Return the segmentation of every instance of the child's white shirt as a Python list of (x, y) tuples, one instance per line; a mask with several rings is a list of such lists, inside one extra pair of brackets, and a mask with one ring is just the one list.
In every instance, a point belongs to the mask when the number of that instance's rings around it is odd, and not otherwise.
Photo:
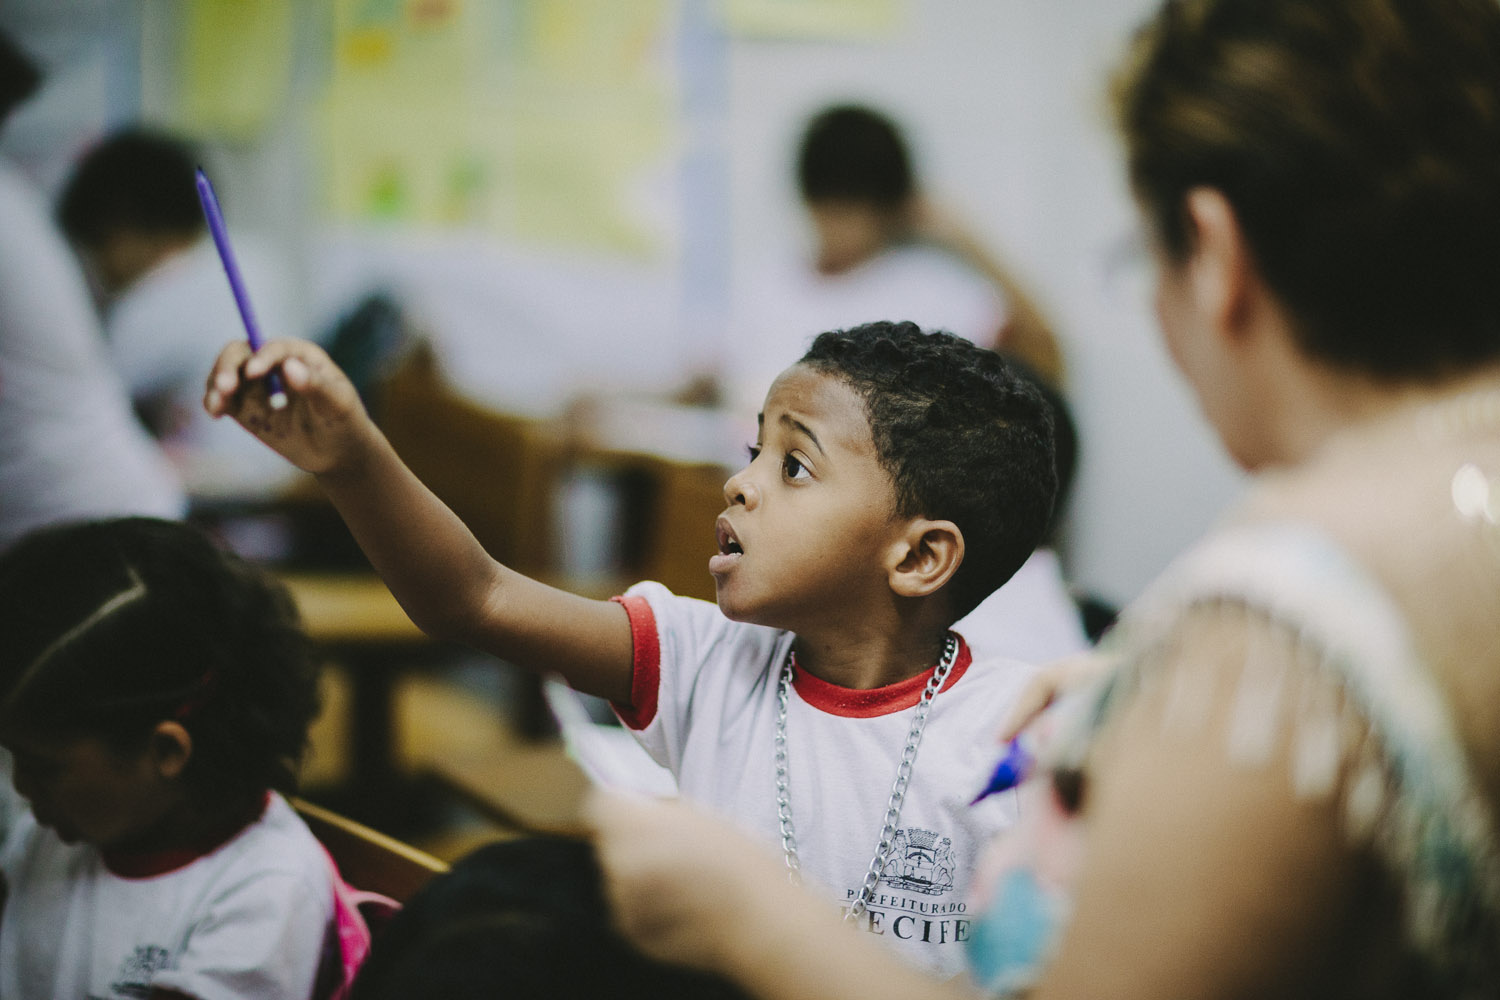
[(333, 911), (332, 875), (328, 858), (310, 831), (281, 796), (271, 794), (262, 816), (215, 850), (166, 873), (136, 879), (111, 873), (93, 846), (63, 843), (51, 830), (38, 825), (28, 809), (16, 814), (0, 848), (0, 866), (7, 888), (0, 928), (0, 998), (75, 998), (137, 1000), (154, 988), (173, 990), (203, 1000), (303, 1000), (310, 996)]
[[(777, 678), (793, 642), (793, 633), (728, 620), (713, 603), (673, 595), (660, 584), (643, 582), (619, 599), (629, 613), (634, 641), (633, 707), (616, 711), (650, 755), (673, 773), (684, 796), (728, 818), (752, 836), (781, 851), (775, 769)], [(907, 961), (943, 976), (959, 974), (964, 966), (962, 949), (969, 930), (968, 895), (980, 849), (1016, 820), (1015, 792), (994, 795), (971, 807), (1001, 753), (996, 728), (1036, 670), (1012, 659), (973, 661), (963, 643), (949, 679), (933, 701), (899, 820), (896, 842), (861, 925), (889, 942)], [(786, 730), (791, 808), (803, 878), (846, 908), (858, 894), (875, 854), (890, 795), (920, 694), (932, 672), (873, 692), (839, 688), (798, 670), (790, 694)]]

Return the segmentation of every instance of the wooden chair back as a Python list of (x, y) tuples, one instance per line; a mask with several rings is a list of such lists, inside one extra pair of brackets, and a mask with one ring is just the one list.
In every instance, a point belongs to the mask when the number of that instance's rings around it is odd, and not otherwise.
[(330, 810), (295, 797), (291, 804), (333, 859), (345, 881), (357, 889), (377, 892), (402, 904), (435, 876), (447, 872), (450, 865), (438, 858)]
[(566, 458), (560, 440), (547, 422), (495, 411), (460, 394), (444, 378), (429, 346), (415, 348), (400, 367), (379, 387), (375, 418), (404, 462), (469, 528), (489, 553), (502, 563), (530, 576), (544, 575), (554, 567), (552, 494)]

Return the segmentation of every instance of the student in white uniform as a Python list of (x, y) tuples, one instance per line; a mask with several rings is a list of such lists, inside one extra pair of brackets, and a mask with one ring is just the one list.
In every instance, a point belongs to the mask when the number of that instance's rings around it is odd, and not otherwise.
[[(168, 135), (132, 127), (115, 133), (84, 153), (65, 185), (58, 201), (58, 221), (75, 246), (101, 297), (108, 353), (146, 423), (176, 465), (192, 497), (208, 500), (252, 500), (275, 496), (288, 486), (294, 474), (275, 454), (232, 428), (210, 420), (201, 408), (202, 374), (226, 339), (244, 335), (242, 321), (202, 215), (195, 188), (196, 153), (185, 142)], [(268, 336), (297, 336), (300, 328), (292, 308), (291, 277), (276, 256), (242, 224), (248, 213), (228, 202), (235, 252), (259, 324)]]
[[(725, 483), (726, 510), (717, 521), (719, 551), (707, 561), (717, 587), (717, 605), (674, 595), (657, 583), (640, 584), (615, 601), (588, 600), (528, 579), (495, 562), (456, 518), (407, 470), (359, 404), (354, 389), (320, 349), (302, 342), (271, 342), (252, 358), (241, 341), (227, 346), (209, 379), (209, 411), (231, 414), (318, 479), (415, 623), (437, 635), (468, 642), (524, 667), (561, 674), (578, 689), (609, 699), (647, 750), (674, 773), (684, 796), (709, 804), (766, 842), (780, 845), (807, 880), (912, 963), (945, 975), (958, 972), (968, 925), (965, 903), (978, 847), (1015, 818), (1014, 802), (1005, 795), (968, 807), (988, 775), (990, 734), (1034, 671), (1018, 661), (975, 656), (949, 627), (1025, 562), (1048, 523), (1056, 491), (1050, 411), (1039, 393), (997, 354), (947, 334), (925, 334), (912, 324), (879, 323), (825, 335), (771, 386), (750, 463)], [(284, 410), (270, 410), (261, 379), (274, 365), (280, 367), (292, 401)]]
[[(43, 197), (21, 172), (0, 158), (0, 550), (31, 529), (65, 519), (137, 513), (168, 517), (181, 517), (185, 507), (184, 493), (170, 464), (134, 418), (124, 390), (107, 357), (84, 279), (66, 244), (49, 219)], [(40, 78), (22, 52), (0, 33), (0, 121), (34, 90)]]
[(897, 124), (879, 110), (859, 105), (839, 105), (822, 110), (807, 123), (796, 153), (796, 183), (813, 233), (812, 259), (785, 259), (756, 268), (735, 304), (732, 335), (724, 346), (720, 389), (728, 407), (754, 415), (767, 384), (778, 374), (786, 358), (799, 357), (818, 333), (878, 320), (914, 321), (926, 329), (944, 329), (980, 345), (1006, 351), (1024, 360), (1053, 386), (1062, 385), (1064, 362), (1054, 333), (1014, 271), (955, 218), (937, 210), (924, 193), (911, 152)]
[[(316, 668), (288, 594), (263, 575), (182, 522), (129, 518), (46, 528), (21, 540), (0, 559), (0, 740), (13, 771), (0, 802), (0, 870), (6, 890), (0, 929), (0, 997), (134, 998), (178, 995), (204, 1000), (308, 1000), (328, 944), (338, 958), (334, 868), (326, 854), (280, 793), (291, 789), (316, 705)], [(324, 966), (336, 983), (343, 963)]]

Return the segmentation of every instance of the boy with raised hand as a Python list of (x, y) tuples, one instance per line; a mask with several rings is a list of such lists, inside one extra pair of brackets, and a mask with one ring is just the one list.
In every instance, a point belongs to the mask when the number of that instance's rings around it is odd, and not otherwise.
[[(993, 732), (1032, 672), (1014, 661), (975, 662), (949, 626), (1004, 582), (1027, 557), (1048, 524), (1055, 493), (1050, 412), (1040, 394), (997, 355), (950, 335), (884, 322), (825, 334), (770, 387), (748, 466), (729, 478), (709, 569), (716, 581), (717, 607), (644, 582), (611, 601), (588, 600), (531, 580), (495, 562), (449, 510), (411, 474), (361, 408), (354, 389), (320, 349), (303, 341), (273, 341), (253, 356), (242, 341), (226, 346), (209, 378), (205, 405), (214, 416), (230, 414), (281, 454), (316, 476), (412, 620), (432, 634), (471, 644), (527, 668), (558, 673), (579, 689), (608, 698), (646, 749), (676, 775), (682, 792), (783, 848), (788, 866), (828, 889), (852, 919), (893, 943), (913, 962), (943, 974), (958, 972), (968, 931), (965, 902), (978, 848), (1015, 817), (1009, 793), (969, 806), (993, 762)], [(271, 411), (262, 379), (279, 366), (293, 403)]]

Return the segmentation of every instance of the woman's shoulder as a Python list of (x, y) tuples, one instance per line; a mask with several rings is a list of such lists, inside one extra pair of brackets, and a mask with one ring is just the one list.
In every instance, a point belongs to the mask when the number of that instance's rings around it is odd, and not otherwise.
[[(1398, 619), (1423, 665), (1444, 692), (1460, 730), (1476, 761), (1496, 760), (1500, 752), (1500, 728), (1494, 725), (1493, 713), (1475, 711), (1500, 696), (1500, 550), (1500, 426), (1492, 434), (1423, 434), (1420, 421), (1410, 427), (1351, 441), (1297, 471), (1265, 477), (1227, 532), (1290, 535), (1289, 524), (1304, 542), (1281, 546), (1284, 559), (1316, 549), (1338, 559), (1343, 568), (1338, 580), (1350, 582), (1346, 591), (1362, 608), (1372, 602), (1358, 595), (1376, 591), (1386, 601), (1387, 617)], [(1500, 763), (1485, 769), (1484, 781), (1500, 799)], [(1317, 596), (1320, 602), (1337, 599), (1339, 591)]]
[[(1485, 531), (1496, 532), (1500, 514), (1500, 419), (1494, 427), (1448, 429), (1439, 408), (1420, 410), (1336, 437), (1313, 458), (1294, 467), (1261, 474), (1232, 523), (1294, 521), (1316, 526), (1380, 579), (1396, 584), (1428, 563), (1449, 564), (1455, 554), (1467, 552)], [(1495, 494), (1475, 505), (1463, 496), (1465, 479), (1478, 475), (1480, 490)], [(1490, 567), (1500, 569), (1500, 547), (1485, 552)]]
[(1294, 818), (1301, 802), (1336, 804), (1326, 814), (1356, 846), (1373, 847), (1407, 900), (1407, 943), (1442, 968), (1470, 968), (1465, 951), (1500, 924), (1500, 814), (1492, 705), (1500, 689), (1500, 542), (1492, 522), (1465, 515), (1452, 483), (1476, 452), (1444, 447), (1403, 447), (1353, 448), (1293, 472), (1266, 477), (1236, 517), (1182, 557), (1127, 614), (1114, 638), (1129, 665), (1103, 684), (1073, 748), (1102, 768), (1110, 757), (1107, 732), (1088, 733), (1107, 719), (1114, 734), (1169, 728), (1202, 745), (1189, 756), (1223, 772), (1275, 778), (1264, 790)]

